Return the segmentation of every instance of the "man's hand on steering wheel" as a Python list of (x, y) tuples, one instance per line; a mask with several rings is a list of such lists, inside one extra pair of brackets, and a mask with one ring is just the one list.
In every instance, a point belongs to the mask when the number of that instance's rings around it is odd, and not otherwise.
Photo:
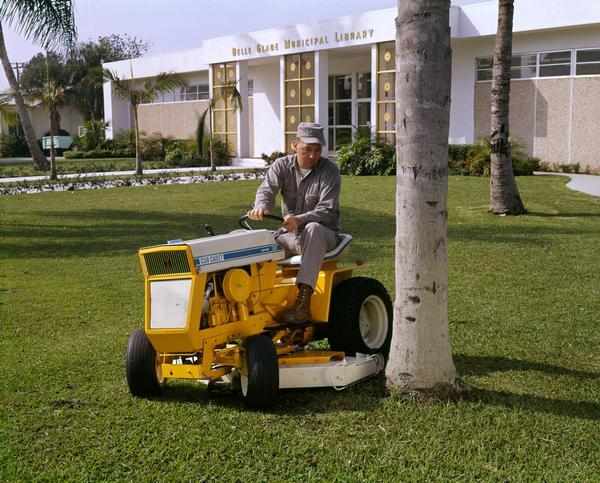
[(247, 212), (247, 215), (249, 219), (257, 221), (261, 221), (263, 219), (264, 215), (269, 214), (269, 210), (261, 208), (255, 208)]

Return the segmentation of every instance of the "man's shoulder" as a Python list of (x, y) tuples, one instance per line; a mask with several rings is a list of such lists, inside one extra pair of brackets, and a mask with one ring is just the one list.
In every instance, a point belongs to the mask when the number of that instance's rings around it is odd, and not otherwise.
[(321, 157), (320, 161), (321, 169), (326, 173), (336, 174), (339, 175), (340, 173), (338, 165), (333, 161), (328, 158), (324, 157)]
[(271, 167), (280, 168), (286, 168), (293, 167), (295, 162), (296, 156), (295, 154), (290, 154), (276, 159), (271, 165)]

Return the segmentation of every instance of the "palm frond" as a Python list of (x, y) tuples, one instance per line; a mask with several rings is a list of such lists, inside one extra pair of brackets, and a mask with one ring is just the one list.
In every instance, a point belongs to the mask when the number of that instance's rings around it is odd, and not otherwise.
[(182, 88), (187, 86), (187, 82), (177, 74), (170, 72), (162, 72), (157, 75), (154, 81), (154, 88), (157, 92), (162, 93), (172, 90), (176, 88)]
[(69, 50), (74, 49), (77, 35), (74, 13), (74, 2), (70, 0), (3, 0), (0, 5), (0, 19), (15, 28), (17, 33), (49, 50), (53, 48), (65, 47)]

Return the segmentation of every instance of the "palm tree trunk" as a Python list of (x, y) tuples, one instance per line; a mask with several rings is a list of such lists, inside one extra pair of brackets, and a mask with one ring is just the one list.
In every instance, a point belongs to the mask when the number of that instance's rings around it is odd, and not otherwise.
[(138, 113), (137, 106), (133, 106), (134, 120), (135, 141), (136, 151), (135, 174), (140, 176), (143, 174), (142, 165), (139, 130), (138, 121)]
[(15, 77), (7, 52), (3, 32), (2, 25), (0, 21), (0, 56), (5, 74), (7, 78), (15, 100), (16, 106), (27, 143), (35, 165), (37, 169), (44, 170), (48, 168), (48, 160), (42, 152), (38, 144), (30, 117), (21, 92), (20, 87)]
[(509, 108), (510, 86), (510, 68), (512, 53), (512, 28), (513, 22), (514, 0), (499, 0), (498, 23), (494, 54), (491, 101), (491, 153), (490, 188), (490, 204), (489, 211), (494, 214), (504, 214), (517, 215), (526, 212), (519, 194), (513, 172), (511, 150), (509, 139)]
[(403, 393), (441, 397), (454, 397), (468, 387), (459, 378), (452, 359), (448, 319), (448, 259), (447, 246), (448, 144), (450, 101), (451, 59), (449, 17), (450, 0), (399, 0), (396, 24), (396, 128), (397, 135), (396, 220), (396, 256), (395, 260), (396, 296), (394, 307), (394, 327), (390, 357), (386, 370), (387, 384)]
[(54, 139), (57, 133), (56, 124), (56, 113), (54, 109), (50, 109), (50, 171), (50, 180), (57, 180), (56, 159), (56, 155)]

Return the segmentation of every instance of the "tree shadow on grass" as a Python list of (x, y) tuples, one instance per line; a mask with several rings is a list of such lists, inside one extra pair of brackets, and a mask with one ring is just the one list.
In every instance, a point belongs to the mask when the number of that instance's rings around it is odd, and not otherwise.
[[(471, 401), (478, 401), (488, 404), (505, 406), (512, 409), (522, 408), (530, 411), (541, 412), (574, 418), (596, 421), (600, 419), (600, 404), (596, 402), (556, 399), (527, 394), (517, 394), (505, 391), (498, 391), (487, 389), (474, 388), (472, 393), (467, 399)], [(596, 380), (600, 379), (600, 373), (577, 370), (555, 365), (496, 356), (478, 356), (456, 355), (454, 359), (459, 373), (464, 376), (473, 375), (483, 375), (494, 372), (507, 371), (535, 371), (560, 376), (568, 376), (581, 379), (589, 379)]]
[[(274, 407), (263, 412), (268, 414), (285, 416), (319, 414), (343, 411), (364, 412), (370, 412), (379, 407), (384, 392), (382, 388), (383, 380), (383, 375), (364, 381), (343, 391), (337, 391), (330, 387), (325, 388), (291, 389), (279, 390)], [(236, 410), (252, 412), (252, 410), (246, 407), (241, 393), (227, 390), (211, 390), (202, 384), (186, 382), (168, 385), (163, 394), (154, 400), (163, 402), (204, 405), (209, 404)]]

